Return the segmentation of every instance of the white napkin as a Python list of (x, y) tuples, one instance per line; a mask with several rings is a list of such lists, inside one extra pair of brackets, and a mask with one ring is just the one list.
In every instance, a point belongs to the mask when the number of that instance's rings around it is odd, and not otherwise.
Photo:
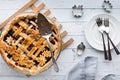
[(97, 67), (97, 58), (93, 57), (86, 57), (84, 63), (85, 61), (85, 80), (95, 80), (96, 73)]
[(120, 80), (120, 75), (110, 74), (109, 74), (105, 76), (101, 79), (104, 80)]
[(67, 80), (95, 80), (95, 76), (97, 68), (97, 58), (95, 57), (86, 57), (84, 61), (81, 61), (76, 64), (68, 73), (66, 79)]

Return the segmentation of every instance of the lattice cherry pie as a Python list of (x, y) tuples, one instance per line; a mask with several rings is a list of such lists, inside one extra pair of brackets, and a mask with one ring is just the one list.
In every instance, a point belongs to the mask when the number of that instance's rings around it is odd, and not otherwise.
[[(39, 33), (38, 27), (36, 23), (37, 23), (37, 14), (31, 13), (25, 13), (27, 14), (23, 14), (16, 17), (9, 23), (3, 31), (3, 32), (0, 39), (0, 51), (2, 55), (3, 58), (8, 65), (15, 69), (19, 71), (21, 71), (27, 74), (32, 75), (36, 74), (45, 70), (49, 68), (52, 64), (51, 54), (49, 49), (47, 40), (44, 37), (40, 36), (40, 31)], [(56, 59), (58, 57), (60, 50), (61, 43), (60, 34), (58, 29), (55, 24), (51, 23), (52, 27), (52, 34), (49, 39), (51, 46), (51, 48), (54, 54), (54, 58)]]

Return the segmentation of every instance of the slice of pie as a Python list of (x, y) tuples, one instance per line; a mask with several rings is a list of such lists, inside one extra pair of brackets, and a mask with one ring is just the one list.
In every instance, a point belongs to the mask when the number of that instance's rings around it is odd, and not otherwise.
[[(40, 33), (38, 29), (37, 22), (37, 14), (31, 13), (25, 13), (27, 14), (23, 14), (16, 17), (6, 26), (1, 35), (0, 42), (0, 51), (3, 58), (8, 65), (17, 70), (25, 73), (29, 75), (33, 75), (41, 72), (47, 69), (52, 65), (52, 61), (51, 57), (50, 48), (48, 47), (48, 43), (46, 39), (40, 35)], [(55, 24), (51, 23), (52, 27), (52, 34), (49, 39), (55, 60), (58, 56), (60, 51), (61, 41), (60, 34), (58, 29)]]

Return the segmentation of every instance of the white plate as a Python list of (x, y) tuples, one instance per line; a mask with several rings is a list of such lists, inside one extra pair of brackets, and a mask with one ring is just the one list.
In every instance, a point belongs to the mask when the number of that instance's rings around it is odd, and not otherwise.
[[(98, 31), (98, 27), (95, 21), (96, 18), (100, 17), (104, 19), (105, 18), (109, 18), (109, 23), (110, 21), (109, 27), (110, 25), (110, 30), (109, 35), (112, 40), (116, 46), (119, 44), (120, 40), (120, 25), (119, 21), (112, 16), (110, 15), (105, 14), (102, 14), (94, 16), (91, 20), (90, 20), (85, 28), (85, 35), (88, 42), (92, 47), (98, 50), (103, 51), (103, 47), (102, 36), (100, 32)], [(104, 33), (105, 40), (105, 44), (107, 49), (108, 51), (108, 49), (107, 46), (108, 48), (107, 43), (107, 37)], [(113, 48), (110, 42), (110, 48), (112, 49)]]

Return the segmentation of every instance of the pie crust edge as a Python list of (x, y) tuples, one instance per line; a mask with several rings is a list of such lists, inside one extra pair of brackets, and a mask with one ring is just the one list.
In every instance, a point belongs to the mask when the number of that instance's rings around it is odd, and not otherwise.
[[(4, 43), (3, 39), (8, 32), (11, 28), (10, 27), (13, 22), (14, 24), (14, 20), (15, 21), (21, 17), (25, 17), (29, 15), (30, 16), (34, 16), (32, 15), (36, 16), (38, 14), (32, 13), (24, 13), (26, 14), (22, 14), (18, 16), (11, 20), (7, 26), (7, 28), (6, 26), (4, 30), (6, 31), (3, 31), (2, 35), (0, 39), (0, 51), (3, 58), (8, 65), (14, 69), (18, 71), (20, 71), (28, 75), (34, 75), (39, 73), (43, 71), (48, 69), (52, 64), (53, 63), (51, 58), (50, 61), (46, 64), (40, 69), (36, 68), (33, 70), (32, 71), (25, 68), (22, 68), (13, 64), (12, 63), (9, 59), (6, 58), (5, 54), (5, 50), (7, 46), (5, 42)], [(61, 47), (61, 39), (59, 30), (57, 26), (53, 23), (52, 24), (52, 20), (50, 23), (55, 27), (56, 27), (56, 29), (58, 33), (57, 35), (58, 39), (58, 50), (54, 53), (54, 57), (56, 60), (59, 55)]]

